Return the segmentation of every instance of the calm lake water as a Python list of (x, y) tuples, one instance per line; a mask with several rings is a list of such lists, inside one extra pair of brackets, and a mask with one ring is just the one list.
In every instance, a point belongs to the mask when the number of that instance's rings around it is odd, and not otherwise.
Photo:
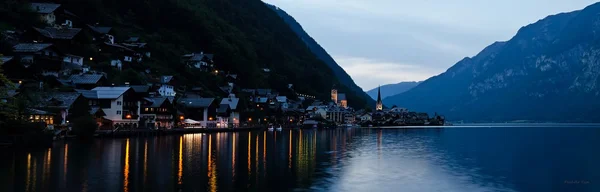
[(53, 148), (32, 151), (0, 149), (0, 191), (341, 191), (576, 191), (600, 191), (600, 126), (574, 125), (573, 126), (497, 127), (479, 126), (438, 129), (348, 129), (326, 130), (285, 130), (281, 132), (256, 132), (195, 134), (117, 139), (99, 139), (91, 143), (67, 142), (57, 142)]

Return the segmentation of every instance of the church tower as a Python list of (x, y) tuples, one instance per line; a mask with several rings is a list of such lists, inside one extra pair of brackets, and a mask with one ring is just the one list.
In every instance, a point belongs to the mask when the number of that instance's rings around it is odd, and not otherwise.
[(376, 110), (378, 111), (382, 111), (383, 109), (383, 104), (381, 99), (380, 86), (379, 86), (378, 90), (378, 94), (376, 106)]
[(331, 97), (332, 103), (333, 101), (336, 105), (338, 102), (338, 93), (336, 88), (334, 86), (331, 90)]

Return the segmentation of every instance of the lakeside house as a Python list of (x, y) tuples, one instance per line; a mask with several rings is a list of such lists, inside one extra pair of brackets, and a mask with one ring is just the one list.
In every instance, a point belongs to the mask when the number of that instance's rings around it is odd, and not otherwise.
[(215, 127), (216, 125), (216, 104), (214, 103), (215, 99), (213, 98), (191, 98), (180, 98), (177, 104), (179, 109), (183, 112), (185, 119), (189, 119), (195, 121), (193, 122), (198, 122), (199, 125), (203, 127), (210, 127), (208, 126)]
[(176, 96), (176, 92), (174, 88), (175, 84), (175, 80), (173, 76), (162, 76), (160, 79), (159, 87), (158, 92), (161, 96)]
[(233, 126), (234, 127), (238, 127), (240, 122), (240, 112), (238, 108), (239, 98), (235, 97), (235, 94), (229, 94), (228, 98), (223, 98), (220, 103), (219, 107), (217, 111), (218, 116), (221, 127), (229, 127), (229, 125)]
[(76, 90), (80, 93), (87, 99), (89, 100), (89, 107), (98, 107), (102, 109), (106, 115), (104, 118), (110, 121), (110, 126), (117, 128), (137, 128), (139, 124), (140, 105), (140, 99), (136, 95), (134, 91), (131, 87), (97, 87), (91, 90)]
[(175, 126), (174, 121), (174, 108), (173, 104), (169, 98), (164, 96), (160, 97), (145, 97), (142, 102), (142, 108), (140, 116), (140, 126), (148, 128), (165, 128), (170, 129)]

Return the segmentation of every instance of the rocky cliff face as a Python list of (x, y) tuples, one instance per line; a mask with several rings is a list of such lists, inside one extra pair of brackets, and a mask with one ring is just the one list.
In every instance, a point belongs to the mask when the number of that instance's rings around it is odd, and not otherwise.
[(547, 17), (535, 23), (521, 28), (513, 38), (506, 42), (498, 42), (494, 43), (472, 58), (467, 57), (460, 61), (443, 73), (427, 80), (418, 86), (404, 93), (387, 98), (384, 102), (388, 105), (394, 104), (416, 110), (441, 113), (452, 120), (490, 121), (529, 120), (552, 121), (600, 121), (600, 49), (600, 4), (596, 3), (580, 11), (559, 14)]

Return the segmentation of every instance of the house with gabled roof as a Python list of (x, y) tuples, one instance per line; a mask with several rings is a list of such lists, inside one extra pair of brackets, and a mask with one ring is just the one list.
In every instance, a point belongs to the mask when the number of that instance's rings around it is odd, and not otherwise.
[(13, 52), (15, 56), (25, 68), (30, 68), (30, 66), (35, 65), (35, 67), (33, 67), (31, 72), (36, 74), (41, 73), (45, 75), (50, 75), (57, 76), (63, 68), (63, 56), (64, 54), (51, 44), (45, 43), (21, 43), (13, 46)]
[(31, 2), (30, 7), (31, 10), (39, 15), (41, 20), (45, 22), (46, 24), (50, 25), (54, 25), (56, 21), (56, 17), (55, 13), (57, 9), (61, 6), (60, 4), (46, 3), (32, 3)]
[(157, 85), (158, 89), (158, 93), (162, 96), (172, 96), (172, 97), (176, 96), (175, 85), (176, 84), (174, 76), (161, 76)]
[(213, 59), (214, 55), (212, 54), (207, 54), (203, 52), (199, 52), (201, 53), (194, 53), (186, 54), (182, 56), (182, 61), (190, 67), (200, 69), (204, 71), (210, 71), (214, 67), (214, 63)]
[(102, 109), (106, 115), (104, 118), (110, 121), (112, 126), (116, 128), (120, 128), (131, 129), (139, 127), (141, 101), (136, 95), (134, 91), (131, 87), (97, 87), (91, 90), (75, 90), (82, 94), (85, 98), (89, 100), (89, 104), (91, 108), (97, 107)]
[(93, 36), (92, 42), (93, 41), (94, 41), (98, 43), (104, 43), (115, 44), (116, 42), (114, 36), (113, 34), (112, 36), (112, 27), (102, 26), (98, 26), (86, 25), (87, 29)]
[(77, 75), (72, 75), (68, 78), (66, 82), (71, 84), (71, 85), (77, 89), (81, 89), (90, 90), (96, 87), (106, 85), (108, 81), (107, 79), (104, 75), (100, 74), (79, 74)]
[(39, 108), (52, 113), (56, 115), (54, 118), (55, 122), (53, 123), (60, 125), (64, 125), (73, 120), (71, 117), (79, 115), (80, 117), (82, 111), (75, 111), (77, 106), (87, 105), (87, 100), (80, 93), (76, 92), (52, 92), (43, 94), (43, 100), (40, 105)]
[(175, 127), (173, 114), (175, 109), (173, 104), (168, 97), (145, 97), (142, 102), (142, 108), (140, 116), (140, 126), (143, 126), (147, 128), (159, 128), (163, 129), (165, 128), (170, 129)]
[(195, 98), (197, 97), (191, 98), (187, 97), (185, 98), (181, 98), (177, 101), (177, 105), (179, 110), (184, 113), (184, 119), (189, 119), (194, 121), (199, 122), (202, 127), (216, 127), (217, 118), (216, 117), (216, 111), (217, 105), (214, 98)]
[(232, 126), (234, 127), (238, 127), (240, 122), (240, 112), (241, 112), (238, 108), (238, 104), (240, 99), (235, 96), (235, 94), (229, 94), (228, 98), (223, 98), (220, 103), (218, 110), (217, 108), (217, 113), (218, 119), (220, 126), (218, 127), (228, 127)]

